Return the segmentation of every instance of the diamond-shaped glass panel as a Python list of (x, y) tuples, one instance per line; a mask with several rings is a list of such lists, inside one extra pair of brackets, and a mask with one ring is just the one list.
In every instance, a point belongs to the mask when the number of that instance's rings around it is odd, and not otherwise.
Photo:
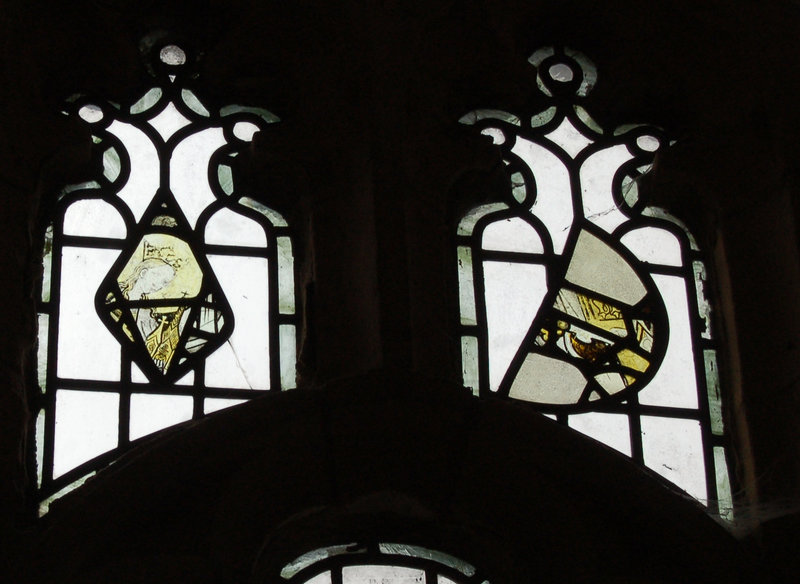
[(172, 378), (193, 368), (195, 360), (209, 354), (227, 339), (230, 334), (232, 322), (230, 307), (222, 294), (209, 266), (201, 264), (186, 241), (169, 233), (156, 232), (143, 235), (122, 265), (106, 278), (98, 293), (98, 299), (102, 298), (101, 317), (120, 343), (134, 346), (133, 358), (151, 379)]

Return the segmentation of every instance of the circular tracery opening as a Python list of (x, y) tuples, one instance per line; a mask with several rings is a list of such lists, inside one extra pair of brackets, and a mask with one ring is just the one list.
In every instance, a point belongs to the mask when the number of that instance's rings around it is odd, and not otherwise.
[(470, 584), (476, 583), (489, 584), (473, 565), (451, 555), (424, 547), (404, 544), (384, 543), (365, 545), (355, 543), (320, 548), (304, 554), (284, 566), (280, 573), (286, 584), (372, 584), (376, 582), (383, 584)]
[(572, 81), (574, 78), (574, 74), (572, 68), (563, 63), (557, 63), (548, 68), (548, 73), (553, 80), (564, 83)]
[(163, 47), (159, 54), (160, 60), (165, 64), (174, 66), (183, 65), (186, 61), (186, 55), (185, 51), (176, 45), (172, 44)]

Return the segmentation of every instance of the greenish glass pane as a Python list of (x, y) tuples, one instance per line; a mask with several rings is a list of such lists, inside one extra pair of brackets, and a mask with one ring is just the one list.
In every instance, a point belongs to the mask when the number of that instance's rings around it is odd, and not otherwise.
[(471, 248), (464, 246), (458, 246), (458, 266), (459, 286), (461, 317), (461, 324), (466, 325), (477, 325), (476, 307), (474, 291), (474, 283)]
[(286, 221), (280, 214), (250, 197), (243, 197), (238, 200), (241, 204), (262, 214), (269, 219), (272, 224), (277, 227), (286, 227), (289, 225)]
[(407, 556), (425, 559), (453, 568), (468, 576), (474, 575), (476, 570), (474, 566), (455, 557), (438, 551), (423, 547), (403, 544), (385, 543), (381, 543), (378, 548), (381, 553)]
[(40, 517), (43, 517), (48, 511), (53, 502), (85, 484), (89, 479), (96, 475), (96, 470), (77, 480), (51, 496), (40, 503), (38, 512)]
[(472, 389), (473, 394), (479, 395), (479, 371), (478, 348), (478, 341), (476, 337), (470, 336), (463, 336), (461, 340), (462, 350), (462, 373), (464, 382), (464, 386)]
[(233, 182), (232, 171), (231, 167), (227, 165), (222, 164), (218, 166), (217, 173), (220, 186), (227, 195), (231, 195), (233, 191)]
[(734, 515), (733, 500), (725, 452), (724, 447), (714, 447), (714, 457), (718, 505), (720, 516), (729, 521), (734, 521)]
[(51, 286), (52, 262), (53, 228), (53, 226), (51, 225), (46, 228), (43, 249), (42, 268), (42, 278), (41, 299), (44, 304), (50, 302)]
[(579, 119), (588, 127), (599, 134), (603, 134), (603, 129), (599, 125), (590, 115), (583, 107), (575, 105), (574, 109)]
[(531, 121), (531, 127), (536, 128), (544, 125), (550, 122), (554, 117), (558, 109), (554, 106), (549, 108), (544, 111), (532, 116)]
[(493, 203), (484, 205), (471, 210), (460, 222), (457, 231), (458, 235), (471, 235), (475, 226), (480, 219), (489, 214), (496, 211), (506, 210), (510, 207), (504, 203)]
[(348, 554), (365, 551), (365, 549), (357, 547), (355, 543), (340, 545), (317, 549), (302, 555), (297, 558), (283, 567), (280, 574), (282, 578), (289, 579), (302, 570), (318, 562), (327, 558), (339, 555)]
[(722, 413), (722, 403), (719, 376), (717, 366), (716, 351), (712, 350), (705, 350), (704, 355), (705, 371), (708, 395), (710, 420), (712, 433), (719, 436), (724, 435), (724, 423)]
[(622, 179), (621, 189), (624, 200), (628, 207), (632, 207), (639, 201), (639, 194), (637, 181), (627, 175)]
[(524, 202), (527, 192), (525, 181), (523, 175), (519, 172), (514, 172), (511, 177), (512, 196), (520, 203)]
[(222, 117), (238, 113), (252, 113), (262, 118), (268, 123), (274, 123), (281, 120), (278, 116), (267, 110), (262, 108), (236, 105), (230, 105), (222, 108), (220, 111)]
[(642, 212), (642, 216), (656, 218), (668, 221), (680, 227), (685, 232), (690, 244), (690, 248), (695, 251), (699, 251), (699, 248), (695, 239), (684, 222), (678, 219), (662, 208), (658, 207), (646, 207)]
[(78, 183), (66, 186), (62, 189), (60, 193), (59, 198), (78, 190), (95, 190), (101, 188), (100, 184), (96, 181), (88, 181), (86, 182)]
[(103, 174), (110, 182), (114, 182), (118, 177), (121, 171), (121, 161), (118, 152), (113, 147), (106, 150), (103, 155)]
[(152, 88), (141, 98), (130, 107), (130, 114), (138, 114), (148, 110), (159, 101), (162, 96), (163, 91), (159, 88)]
[(705, 327), (701, 334), (702, 338), (710, 340), (712, 338), (711, 307), (706, 298), (705, 291), (705, 284), (707, 280), (707, 275), (705, 266), (702, 262), (696, 261), (693, 264), (694, 279), (696, 291), (698, 312), (704, 323)]
[(293, 325), (279, 325), (280, 354), (281, 384), (282, 389), (291, 389), (296, 387), (296, 327)]
[(38, 337), (37, 360), (37, 372), (38, 384), (43, 393), (46, 391), (47, 383), (47, 353), (49, 326), (49, 314), (38, 314)]
[(292, 245), (290, 237), (277, 237), (278, 264), (279, 310), (280, 314), (295, 314), (295, 300), (294, 271)]
[(479, 121), (485, 119), (499, 120), (517, 126), (521, 126), (521, 122), (519, 117), (513, 114), (501, 110), (489, 109), (483, 109), (470, 112), (459, 119), (460, 124), (473, 125)]
[(210, 113), (203, 105), (193, 92), (187, 89), (182, 89), (181, 96), (185, 104), (194, 112), (204, 117), (209, 117)]

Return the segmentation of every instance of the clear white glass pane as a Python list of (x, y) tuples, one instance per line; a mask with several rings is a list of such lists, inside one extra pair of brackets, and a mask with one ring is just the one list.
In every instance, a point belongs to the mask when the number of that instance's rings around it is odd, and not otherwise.
[(280, 325), (279, 329), (280, 349), (281, 377), (281, 385), (282, 389), (290, 389), (296, 387), (296, 327), (293, 325)]
[(574, 158), (589, 145), (592, 144), (592, 140), (580, 133), (573, 125), (568, 118), (564, 118), (560, 125), (554, 130), (545, 136), (547, 138), (566, 152), (573, 158)]
[(244, 402), (249, 400), (239, 399), (209, 398), (204, 399), (204, 413), (209, 414)]
[(627, 146), (623, 145), (613, 147), (602, 150), (591, 156), (585, 161), (581, 168), (580, 173), (584, 212), (585, 217), (592, 222), (610, 233), (617, 227), (628, 220), (626, 216), (617, 207), (613, 199), (613, 193), (612, 186), (614, 175), (621, 165), (632, 158)]
[(259, 127), (251, 122), (246, 122), (242, 121), (244, 122), (239, 122), (234, 125), (233, 132), (234, 135), (241, 140), (246, 141), (251, 141), (255, 133), (259, 132)]
[(269, 352), (269, 332), (267, 260), (262, 258), (210, 255), (208, 259), (234, 313), (234, 328), (230, 339), (206, 359), (205, 382), (207, 386), (249, 389), (268, 389), (270, 365)]
[(582, 414), (571, 415), (568, 419), (568, 426), (626, 455), (631, 456), (630, 432), (629, 421), (627, 415), (596, 412), (591, 412)]
[(221, 208), (208, 221), (205, 232), (205, 241), (209, 244), (242, 246), (267, 247), (267, 240), (263, 227), (253, 220), (227, 208)]
[(512, 152), (524, 160), (533, 173), (537, 190), (536, 200), (530, 211), (543, 222), (552, 240), (555, 253), (559, 254), (563, 252), (574, 216), (572, 204), (572, 189), (568, 170), (557, 156), (543, 147), (518, 136)]
[(126, 237), (126, 230), (124, 222), (117, 210), (110, 204), (99, 199), (83, 199), (70, 204), (64, 215), (64, 234), (69, 235), (95, 237), (122, 238)]
[(118, 442), (119, 395), (114, 393), (88, 391), (58, 390), (56, 394), (56, 407), (54, 461), (53, 473), (55, 478), (91, 459), (116, 447)]
[(277, 237), (278, 259), (279, 312), (282, 314), (295, 314), (295, 309), (294, 260), (293, 256), (291, 238), (285, 237)]
[(496, 390), (529, 329), (547, 291), (546, 271), (543, 265), (502, 262), (484, 262), (484, 272), (488, 333), (490, 389)]
[(653, 227), (643, 227), (629, 232), (622, 237), (620, 241), (640, 260), (651, 264), (673, 266), (682, 266), (682, 257), (680, 243), (675, 235), (666, 230)]
[(662, 363), (654, 377), (646, 387), (639, 392), (639, 400), (641, 404), (693, 408), (698, 406), (694, 356), (689, 320), (685, 281), (679, 277), (654, 274), (653, 279), (666, 305), (670, 330), (669, 335), (669, 343)]
[(130, 159), (130, 175), (127, 182), (117, 194), (129, 207), (137, 221), (141, 218), (145, 210), (155, 194), (159, 186), (159, 171), (160, 167), (158, 153), (150, 138), (140, 130), (126, 123), (115, 121), (108, 127), (108, 131), (120, 139)]
[[(331, 575), (330, 571), (325, 571), (313, 577), (305, 582), (305, 584), (331, 584), (332, 582)], [(378, 584), (377, 582), (373, 584)]]
[(130, 408), (130, 439), (133, 440), (192, 418), (193, 410), (193, 398), (189, 396), (146, 394), (139, 394), (133, 393), (131, 397)]
[(165, 142), (177, 131), (191, 123), (187, 118), (180, 113), (171, 101), (158, 115), (147, 122), (160, 134)]
[(700, 422), (691, 420), (642, 416), (641, 421), (643, 454), (645, 465), (684, 490), (693, 497), (705, 501), (707, 497)]
[(466, 325), (476, 325), (477, 323), (472, 258), (472, 249), (466, 246), (459, 246), (457, 251), (458, 255), (458, 270), (461, 320), (461, 324)]
[(366, 565), (362, 566), (347, 566), (342, 569), (342, 574), (343, 584), (423, 584), (426, 582), (425, 577), (425, 572), (419, 569), (395, 566), (373, 565)]
[(478, 341), (476, 337), (468, 336), (463, 336), (461, 340), (462, 352), (462, 373), (464, 386), (471, 389), (476, 396), (479, 392), (479, 371), (478, 348)]
[(483, 233), (482, 247), (487, 250), (533, 253), (540, 253), (544, 251), (540, 236), (531, 225), (519, 217), (498, 220), (487, 226)]
[(226, 143), (221, 128), (208, 128), (187, 137), (176, 146), (170, 160), (170, 188), (188, 221), (193, 228), (199, 216), (205, 208), (215, 200), (208, 178), (208, 170), (211, 156), (219, 148)]
[(119, 254), (117, 250), (65, 247), (62, 253), (62, 270), (57, 365), (59, 377), (67, 378), (115, 381), (120, 380), (120, 345), (100, 320), (95, 309), (94, 298), (98, 287)]

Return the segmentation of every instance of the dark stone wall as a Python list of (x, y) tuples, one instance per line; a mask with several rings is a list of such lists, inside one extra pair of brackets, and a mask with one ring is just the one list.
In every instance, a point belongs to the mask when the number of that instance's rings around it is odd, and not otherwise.
[[(53, 8), (47, 3), (12, 0), (0, 13), (0, 198), (0, 300), (0, 568), (17, 582), (55, 580), (81, 582), (264, 581), (284, 522), (297, 550), (316, 541), (314, 532), (347, 539), (344, 527), (383, 526), (481, 559), (510, 581), (539, 568), (541, 580), (584, 581), (594, 571), (611, 581), (698, 581), (735, 581), (748, 575), (730, 554), (777, 582), (789, 581), (797, 566), (800, 489), (800, 302), (800, 260), (797, 241), (800, 53), (795, 47), (800, 8), (793, 2), (477, 1), (380, 2), (76, 1)], [(269, 397), (213, 419), (170, 431), (62, 503), (44, 524), (30, 517), (24, 456), (29, 422), (26, 397), (34, 378), (35, 310), (32, 292), (39, 265), (41, 225), (58, 187), (88, 173), (89, 138), (85, 130), (58, 113), (60, 101), (76, 91), (110, 98), (131, 94), (148, 82), (139, 40), (164, 30), (201, 54), (200, 77), (205, 94), (232, 103), (256, 103), (280, 114), (283, 122), (257, 141), (237, 170), (253, 196), (283, 211), (296, 229), (298, 285), (305, 323), (299, 339), (301, 387), (327, 387), (332, 380), (355, 379), (332, 390)], [(535, 74), (526, 59), (534, 49), (554, 42), (580, 49), (598, 65), (599, 82), (592, 94), (591, 113), (605, 127), (640, 121), (661, 125), (678, 141), (658, 161), (647, 186), (653, 199), (687, 221), (710, 256), (726, 405), (739, 487), (739, 527), (747, 554), (686, 502), (584, 439), (522, 413), (512, 405), (482, 404), (457, 395), (460, 370), (452, 238), (455, 217), (496, 177), (497, 153), (456, 120), (476, 107), (512, 108), (537, 99)], [(335, 439), (336, 455), (314, 450), (325, 427)], [(578, 542), (592, 560), (570, 566), (570, 541)], [(698, 551), (706, 549), (719, 561), (711, 567)], [(410, 466), (425, 479), (397, 475)], [(309, 524), (289, 522), (297, 515), (310, 515)], [(598, 485), (592, 500), (580, 485)], [(276, 500), (275, 481), (289, 490)]]

